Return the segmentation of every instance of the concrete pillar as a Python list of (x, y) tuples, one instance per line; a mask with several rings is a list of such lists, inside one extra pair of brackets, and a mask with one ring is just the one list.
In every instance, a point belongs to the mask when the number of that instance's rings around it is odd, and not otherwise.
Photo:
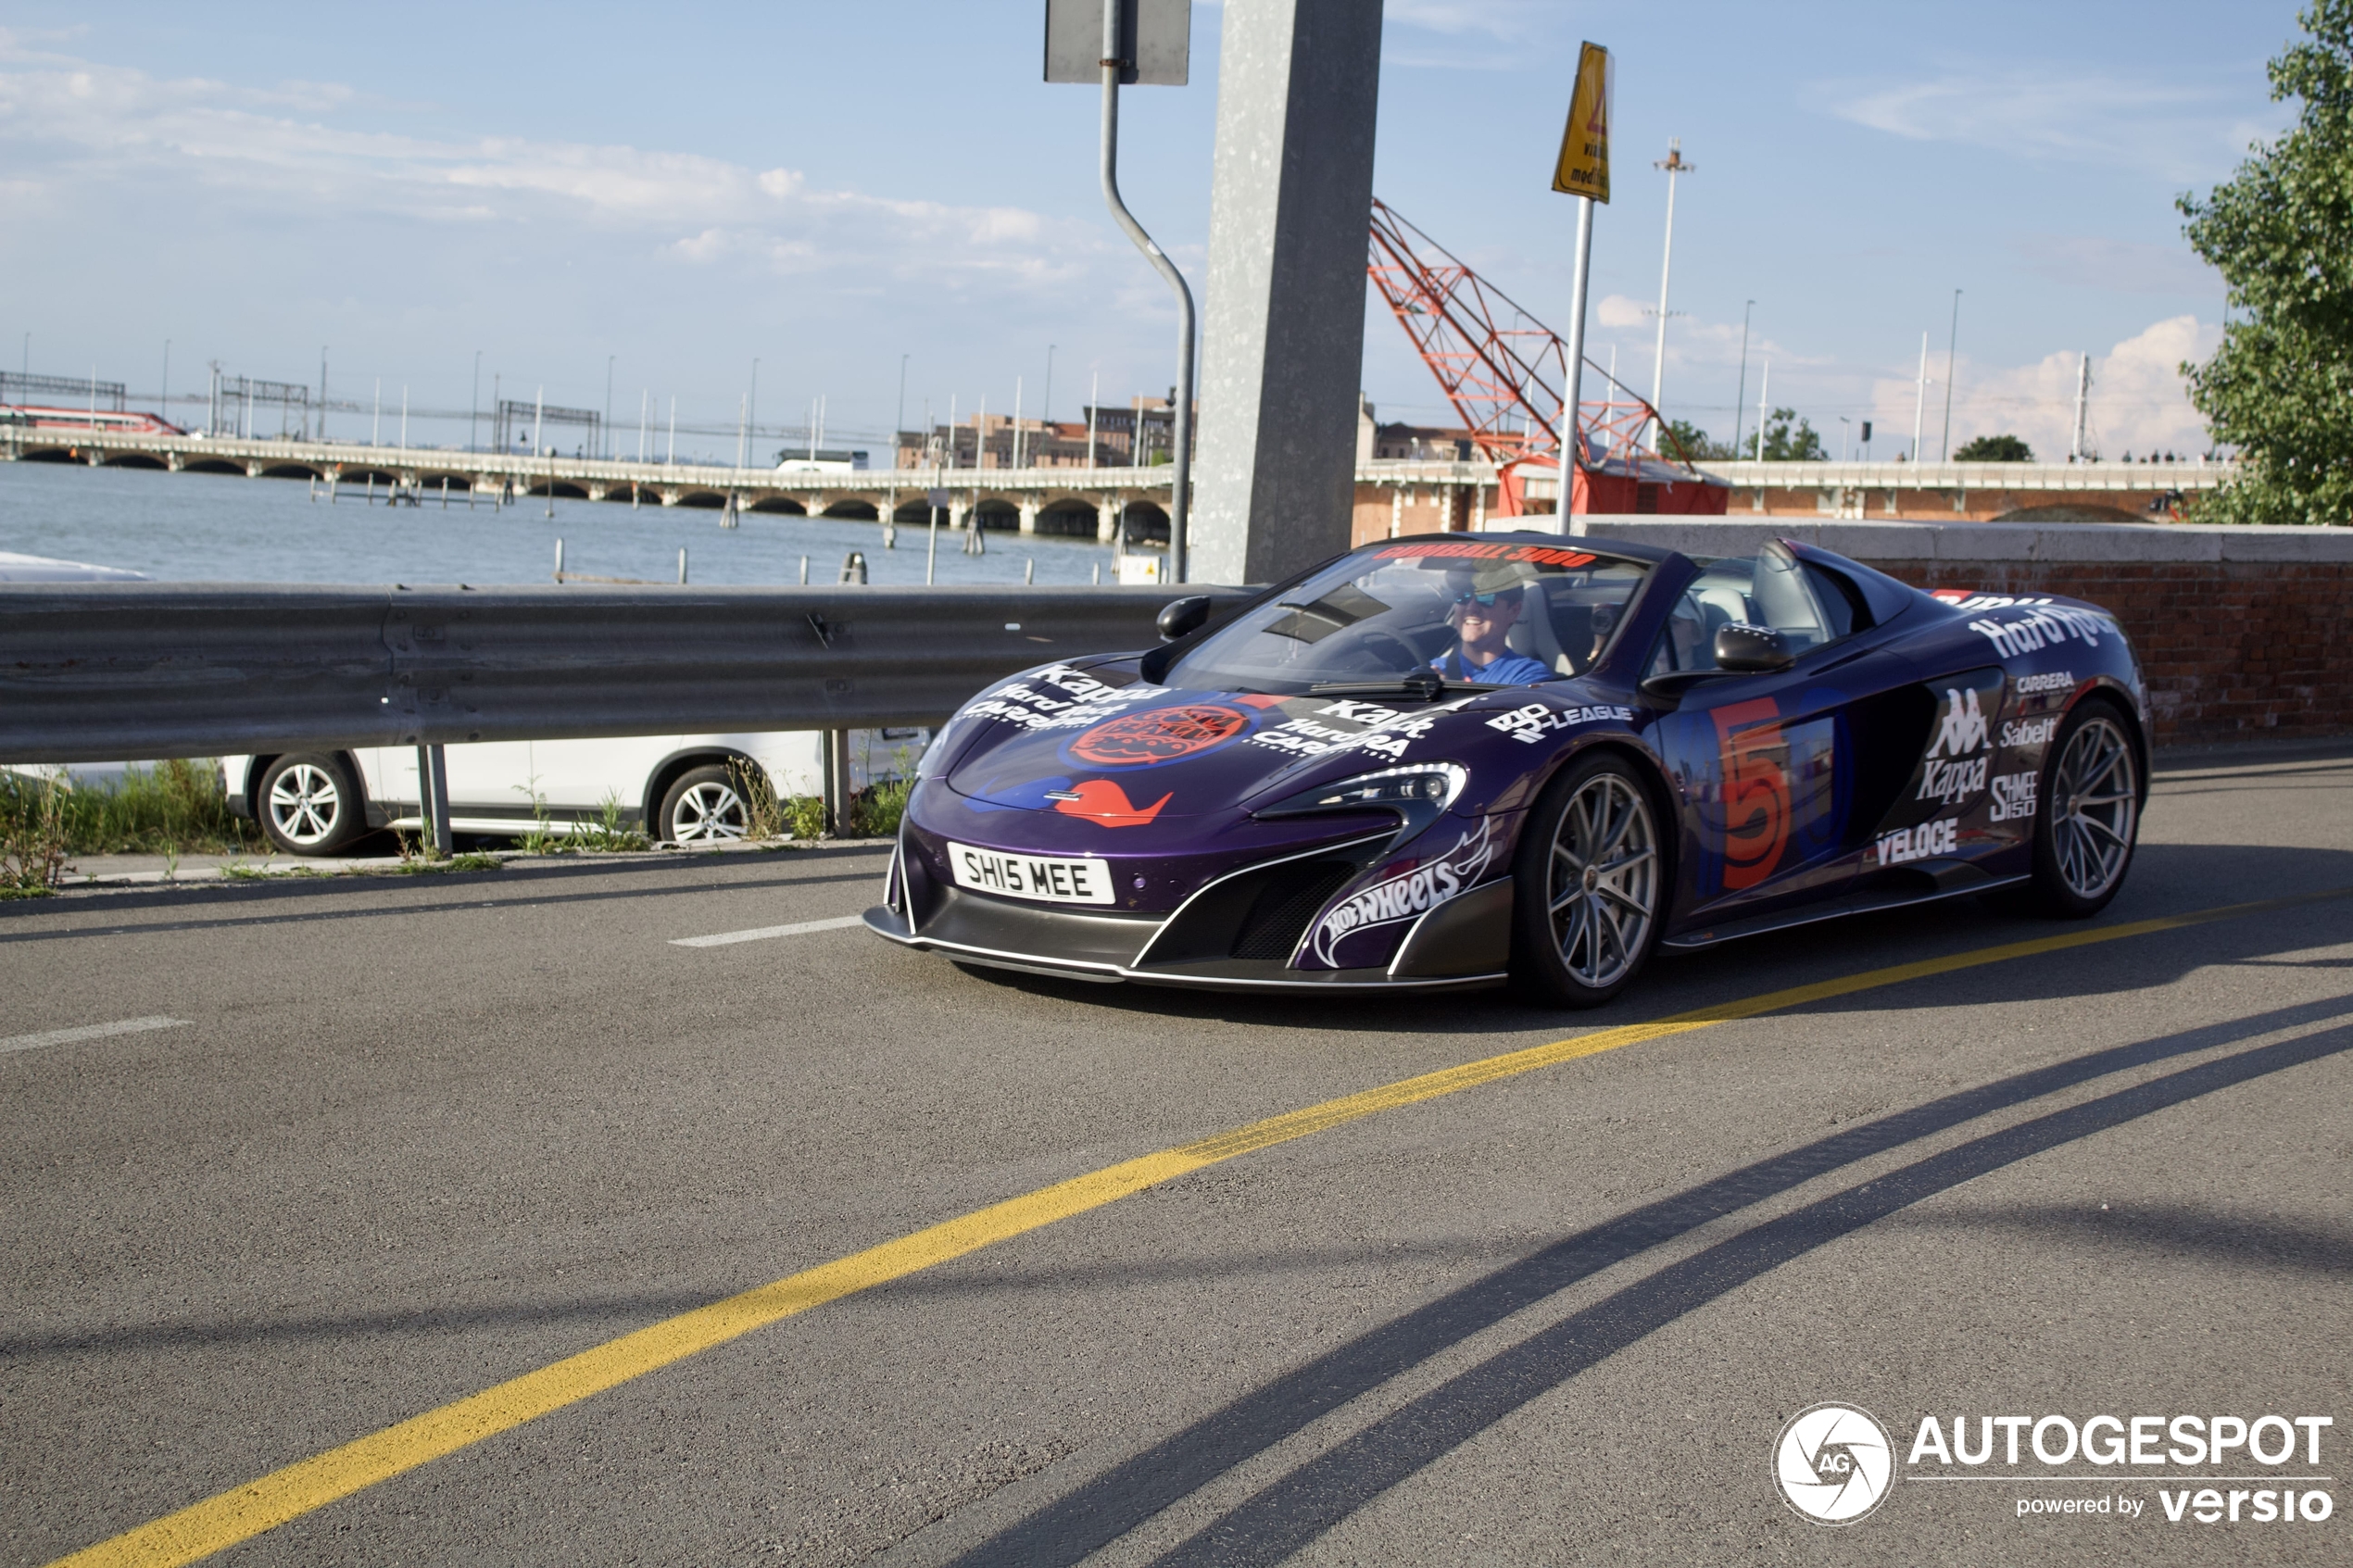
[(1201, 402), (1202, 418), (1189, 577), (1207, 583), (1266, 583), (1349, 548), (1365, 303), (1365, 232), (1369, 216), (1382, 7), (1378, 0), (1252, 0), (1223, 15)]
[(673, 508), (679, 505), (683, 497), (683, 491), (675, 487), (662, 488), (659, 493), (661, 505), (665, 508)]
[(1125, 507), (1125, 498), (1116, 492), (1099, 496), (1098, 508), (1098, 544), (1114, 544), (1117, 539), (1120, 518)]
[(1404, 491), (1403, 487), (1392, 485), (1391, 490), (1391, 509), (1389, 533), (1392, 539), (1402, 535), (1402, 512)]
[(1037, 531), (1037, 524), (1040, 510), (1040, 501), (1034, 495), (1024, 495), (1019, 502), (1019, 533), (1024, 535), (1034, 535)]
[(969, 495), (958, 495), (951, 493), (947, 509), (947, 525), (950, 530), (959, 531), (964, 530), (975, 506), (975, 497)]

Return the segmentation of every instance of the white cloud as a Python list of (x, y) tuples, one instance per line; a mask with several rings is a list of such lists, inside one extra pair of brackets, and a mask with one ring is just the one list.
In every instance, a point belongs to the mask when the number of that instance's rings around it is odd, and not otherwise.
[(2161, 245), (2094, 236), (2038, 235), (2018, 238), (2012, 245), (2035, 273), (2054, 281), (2100, 289), (2158, 294), (2202, 294), (2218, 299), (2225, 288), (2221, 274), (2182, 243)]
[[(2185, 315), (2160, 320), (2092, 358), (2093, 383), (2088, 409), (2092, 446), (2100, 457), (2143, 456), (2152, 450), (2201, 451), (2210, 445), (2202, 419), (2191, 405), (2179, 365), (2208, 358), (2221, 339), (2220, 326)], [(1982, 434), (2012, 433), (2025, 439), (2040, 459), (2064, 460), (2070, 448), (2080, 353), (2061, 349), (2028, 365), (2002, 369), (1960, 362), (1952, 414), (1953, 446)], [(1870, 403), (1880, 430), (1875, 445), (1884, 456), (1908, 447), (1916, 409), (1916, 380), (1909, 376), (1876, 380)], [(1932, 457), (1941, 445), (1944, 401), (1942, 364), (1931, 355), (1922, 446)]]
[(759, 170), (711, 157), (610, 145), (496, 137), (458, 140), (351, 128), (335, 118), (356, 101), (348, 87), (299, 82), (262, 90), (194, 78), (160, 80), (134, 70), (0, 48), (0, 143), (15, 182), (50, 189), (116, 189), (145, 180), (190, 183), (278, 209), (296, 203), (313, 212), (390, 216), (434, 224), (526, 221), (643, 232), (651, 251), (697, 265), (736, 260), (794, 274), (829, 268), (855, 273), (941, 277), (979, 274), (1041, 290), (1066, 285), (1116, 248), (1100, 225), (1055, 220), (1012, 207), (972, 207), (812, 188), (801, 171), (780, 168)]
[(2032, 69), (1956, 70), (1932, 78), (1895, 83), (1827, 82), (1811, 89), (1840, 118), (1908, 140), (1961, 144), (2031, 159), (2134, 167), (2179, 182), (2215, 177), (2273, 127), (2225, 110), (2221, 93), (2156, 80), (2125, 81), (2095, 74), (2070, 75)]

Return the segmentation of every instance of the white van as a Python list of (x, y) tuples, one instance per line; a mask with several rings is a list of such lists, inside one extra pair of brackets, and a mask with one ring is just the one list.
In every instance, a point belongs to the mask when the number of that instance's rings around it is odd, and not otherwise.
[[(690, 844), (744, 838), (751, 823), (740, 775), (754, 769), (781, 797), (819, 794), (823, 776), (823, 734), (817, 731), (448, 745), (445, 753), (452, 830), (466, 834), (519, 836), (538, 827), (542, 812), (552, 832), (602, 822), (608, 799), (618, 803), (620, 821), (658, 841)], [(416, 746), (392, 746), (343, 751), (225, 757), (220, 763), (230, 809), (257, 821), (274, 845), (297, 855), (331, 855), (371, 828), (417, 829), (422, 825)], [(850, 731), (850, 788), (911, 773), (931, 734), (925, 728)]]

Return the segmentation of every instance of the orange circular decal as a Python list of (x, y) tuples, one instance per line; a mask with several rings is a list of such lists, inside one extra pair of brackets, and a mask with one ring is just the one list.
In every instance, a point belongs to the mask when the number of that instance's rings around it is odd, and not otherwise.
[(1120, 716), (1092, 727), (1070, 744), (1067, 754), (1074, 759), (1101, 767), (1138, 766), (1167, 761), (1212, 748), (1249, 727), (1248, 715), (1236, 709), (1220, 705), (1186, 705)]

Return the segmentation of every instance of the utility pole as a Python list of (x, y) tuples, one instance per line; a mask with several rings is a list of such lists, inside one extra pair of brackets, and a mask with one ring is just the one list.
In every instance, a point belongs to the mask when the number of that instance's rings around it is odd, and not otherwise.
[(602, 424), (600, 426), (600, 445), (604, 449), (597, 455), (601, 458), (610, 457), (610, 430), (611, 415), (613, 371), (616, 356), (608, 354), (608, 381)]
[(1052, 370), (1056, 345), (1050, 343), (1048, 349), (1044, 390), (1041, 401), (1041, 420), (1051, 422), (1051, 399)]
[(1745, 372), (1751, 314), (1755, 302), (1752, 298), (1744, 304), (1739, 388), (1736, 393), (1735, 408), (1735, 431), (1731, 447), (1732, 455), (1737, 458), (1740, 441), (1743, 417), (1744, 413)]
[(1921, 341), (1916, 395), (1916, 413), (1911, 459), (1916, 465), (1921, 460), (1925, 391), (1928, 382), (1926, 369), (1929, 348), (1929, 333), (1924, 330)]
[(169, 371), (171, 340), (167, 338), (164, 345), (162, 367), (162, 383), (158, 401), (168, 419), (169, 387)]
[(1092, 373), (1090, 387), (1090, 396), (1088, 410), (1087, 468), (1091, 470), (1097, 466), (1096, 446), (1097, 408), (1100, 398), (1100, 370)]
[(320, 398), (319, 438), (322, 443), (326, 438), (325, 422), (328, 406), (328, 347), (322, 345), (321, 368)]
[(1944, 405), (1944, 434), (1940, 453), (1940, 464), (1949, 462), (1951, 413), (1956, 372), (1957, 336), (1957, 313), (1963, 290), (1957, 288), (1954, 292), (1951, 334), (1948, 349), (1948, 370)]
[(478, 449), (479, 395), (479, 371), (482, 351), (477, 349), (474, 358), (472, 391), (470, 395), (470, 423), (468, 450), (472, 452)]
[(1756, 459), (1761, 462), (1763, 458), (1762, 448), (1766, 432), (1769, 384), (1769, 359), (1762, 362), (1760, 379), (1759, 420), (1755, 433), (1756, 449)]
[(1177, 305), (1179, 337), (1173, 437), (1174, 443), (1167, 573), (1172, 582), (1185, 582), (1190, 496), (1191, 431), (1195, 382), (1195, 305), (1182, 274), (1130, 213), (1120, 196), (1117, 182), (1118, 94), (1124, 70), (1135, 69), (1123, 35), (1121, 0), (1103, 0), (1101, 67), (1102, 90), (1099, 174), (1104, 200), (1117, 223), (1170, 287)]
[(748, 434), (747, 426), (749, 416), (749, 401), (748, 393), (739, 401), (738, 446), (735, 468), (740, 471), (746, 465)]
[(2075, 403), (2075, 414), (2070, 458), (2070, 463), (2079, 463), (2086, 460), (2088, 412), (2088, 395), (2091, 383), (2088, 351), (2080, 356), (2079, 383)]
[(1665, 244), (1655, 338), (1654, 377), (1651, 402), (1655, 414), (1649, 433), (1649, 446), (1655, 455), (1660, 448), (1664, 416), (1660, 410), (1663, 389), (1664, 349), (1668, 314), (1668, 286), (1671, 269), (1672, 237), (1677, 175), (1695, 169), (1681, 158), (1679, 137), (1670, 139), (1670, 151), (1667, 159), (1655, 161), (1655, 166), (1667, 172), (1668, 180)]
[(897, 408), (893, 429), (893, 466), (895, 470), (898, 465), (898, 449), (904, 424), (904, 409), (907, 372), (911, 355), (902, 353)]

